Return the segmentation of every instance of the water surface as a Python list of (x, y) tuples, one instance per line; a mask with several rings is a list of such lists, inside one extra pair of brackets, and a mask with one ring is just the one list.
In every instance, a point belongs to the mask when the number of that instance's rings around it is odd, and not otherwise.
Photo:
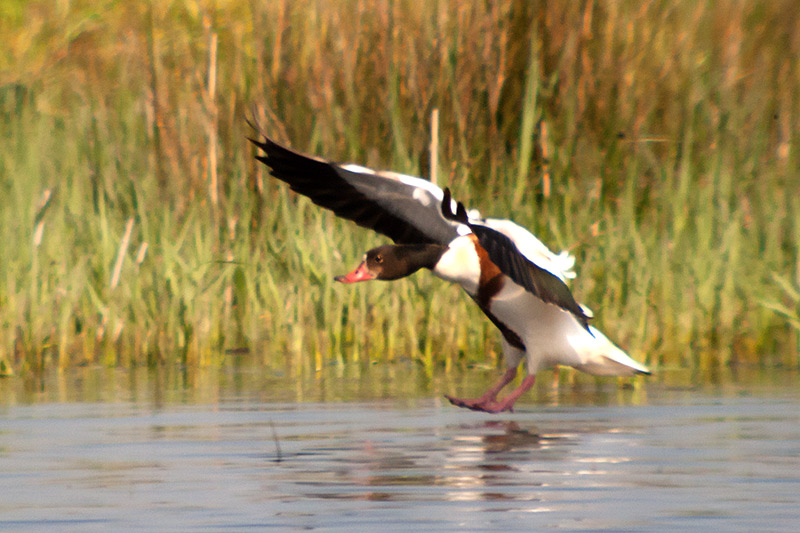
[(235, 529), (429, 531), (571, 529), (673, 530), (677, 528), (793, 531), (800, 522), (800, 391), (798, 375), (786, 372), (724, 385), (676, 385), (655, 380), (638, 389), (620, 389), (614, 382), (539, 388), (514, 414), (488, 415), (453, 408), (439, 398), (439, 386), (458, 392), (486, 379), (474, 371), (446, 384), (398, 366), (367, 371), (357, 377), (329, 375), (301, 381), (249, 371), (178, 379), (103, 369), (88, 369), (31, 382), (16, 378), (0, 382), (0, 529), (37, 531), (47, 527), (65, 531)]

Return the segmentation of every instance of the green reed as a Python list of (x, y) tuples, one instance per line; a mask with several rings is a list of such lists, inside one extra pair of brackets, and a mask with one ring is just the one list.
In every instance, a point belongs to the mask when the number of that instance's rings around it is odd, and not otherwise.
[(706, 368), (738, 361), (796, 366), (800, 331), (800, 212), (797, 195), (800, 48), (792, 2), (647, 3), (603, 2), (380, 3), (295, 1), (211, 3), (187, 1), (149, 4), (6, 2), (0, 19), (7, 46), (0, 65), (0, 373), (88, 363), (130, 366), (176, 363), (192, 366), (235, 364), (248, 352), (263, 364), (305, 374), (330, 364), (413, 358), (426, 368), (500, 364), (496, 331), (458, 290), (424, 274), (394, 284), (336, 285), (332, 277), (353, 267), (365, 249), (387, 240), (339, 220), (289, 192), (253, 160), (247, 116), (278, 139), (310, 154), (428, 176), (429, 116), (434, 107), (440, 110), (439, 182), (486, 215), (515, 218), (555, 249), (568, 248), (579, 258), (575, 294), (595, 310), (597, 324), (634, 355), (657, 368)]

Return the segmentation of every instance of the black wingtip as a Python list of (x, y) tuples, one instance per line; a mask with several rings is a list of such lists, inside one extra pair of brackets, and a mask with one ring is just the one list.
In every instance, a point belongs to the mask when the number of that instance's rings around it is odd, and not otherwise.
[[(563, 302), (553, 301), (550, 303), (554, 303), (572, 314), (575, 318), (588, 333), (594, 338), (595, 336), (591, 329), (589, 322), (593, 317), (586, 314), (583, 308), (574, 298), (570, 291), (569, 293), (568, 302)], [(555, 275), (549, 274), (557, 279), (558, 279)]]
[(457, 207), (456, 218), (460, 221), (464, 223), (468, 223), (468, 216), (466, 210), (462, 202), (457, 202)]
[(449, 187), (445, 187), (443, 193), (443, 197), (441, 205), (441, 212), (445, 219), (453, 219), (455, 215), (452, 211), (451, 204), (451, 193)]
[(263, 132), (258, 121), (255, 108), (252, 108), (250, 117), (245, 116), (245, 121), (255, 135), (249, 136), (251, 135), (246, 136), (247, 140), (251, 142), (255, 146), (265, 152), (270, 148), (277, 144), (265, 134)]
[[(255, 105), (250, 112), (250, 116), (245, 116), (244, 119), (247, 124), (256, 135), (246, 137), (253, 145), (265, 152), (270, 148), (276, 144), (273, 140), (268, 137), (263, 131), (258, 121)], [(259, 140), (263, 137), (263, 141)]]
[(266, 143), (270, 142), (268, 138), (265, 143), (264, 142), (254, 139), (250, 137), (247, 137), (248, 142), (249, 141), (258, 148), (264, 151), (268, 148), (268, 144)]
[(445, 187), (443, 193), (443, 197), (441, 205), (441, 212), (445, 219), (454, 221), (465, 224), (469, 224), (466, 210), (464, 206), (461, 202), (456, 202), (456, 210), (453, 212), (452, 201), (452, 195), (449, 187)]

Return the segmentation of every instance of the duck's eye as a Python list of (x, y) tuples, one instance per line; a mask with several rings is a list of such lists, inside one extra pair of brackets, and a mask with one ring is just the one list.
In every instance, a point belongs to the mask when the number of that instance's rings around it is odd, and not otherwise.
[(375, 262), (379, 264), (381, 264), (383, 261), (383, 257), (381, 255), (377, 255), (375, 258)]

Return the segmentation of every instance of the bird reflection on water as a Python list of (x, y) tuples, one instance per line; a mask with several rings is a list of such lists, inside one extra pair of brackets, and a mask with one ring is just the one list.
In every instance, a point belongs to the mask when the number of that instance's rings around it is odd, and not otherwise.
[(778, 530), (795, 531), (800, 506), (796, 443), (800, 442), (800, 388), (796, 381), (771, 387), (769, 395), (713, 394), (668, 389), (650, 397), (650, 404), (634, 405), (613, 396), (570, 402), (566, 395), (495, 421), (425, 401), (398, 407), (396, 401), (297, 403), (268, 403), (243, 399), (207, 404), (165, 404), (154, 409), (152, 403), (114, 402), (43, 403), (5, 407), (0, 441), (4, 462), (0, 529), (44, 529), (71, 516), (78, 529), (152, 529), (154, 522), (166, 529), (184, 530), (187, 523), (203, 524), (213, 529), (250, 528), (408, 531), (537, 530), (547, 528), (610, 530), (682, 529), (756, 530), (766, 522)]
[[(354, 439), (355, 435), (342, 435), (336, 444), (307, 448), (290, 469), (292, 481), (306, 486), (305, 495), (312, 498), (396, 501), (424, 500), (433, 501), (509, 500), (534, 501), (541, 497), (535, 491), (551, 483), (554, 476), (560, 476), (559, 465), (569, 460), (569, 454), (587, 428), (572, 428), (566, 431), (539, 431), (535, 425), (509, 421), (482, 421), (474, 423), (451, 425), (432, 429), (430, 434), (388, 432), (379, 429), (361, 434), (362, 439)], [(314, 464), (314, 456), (326, 463), (326, 468)], [(288, 459), (287, 467), (294, 462)]]

